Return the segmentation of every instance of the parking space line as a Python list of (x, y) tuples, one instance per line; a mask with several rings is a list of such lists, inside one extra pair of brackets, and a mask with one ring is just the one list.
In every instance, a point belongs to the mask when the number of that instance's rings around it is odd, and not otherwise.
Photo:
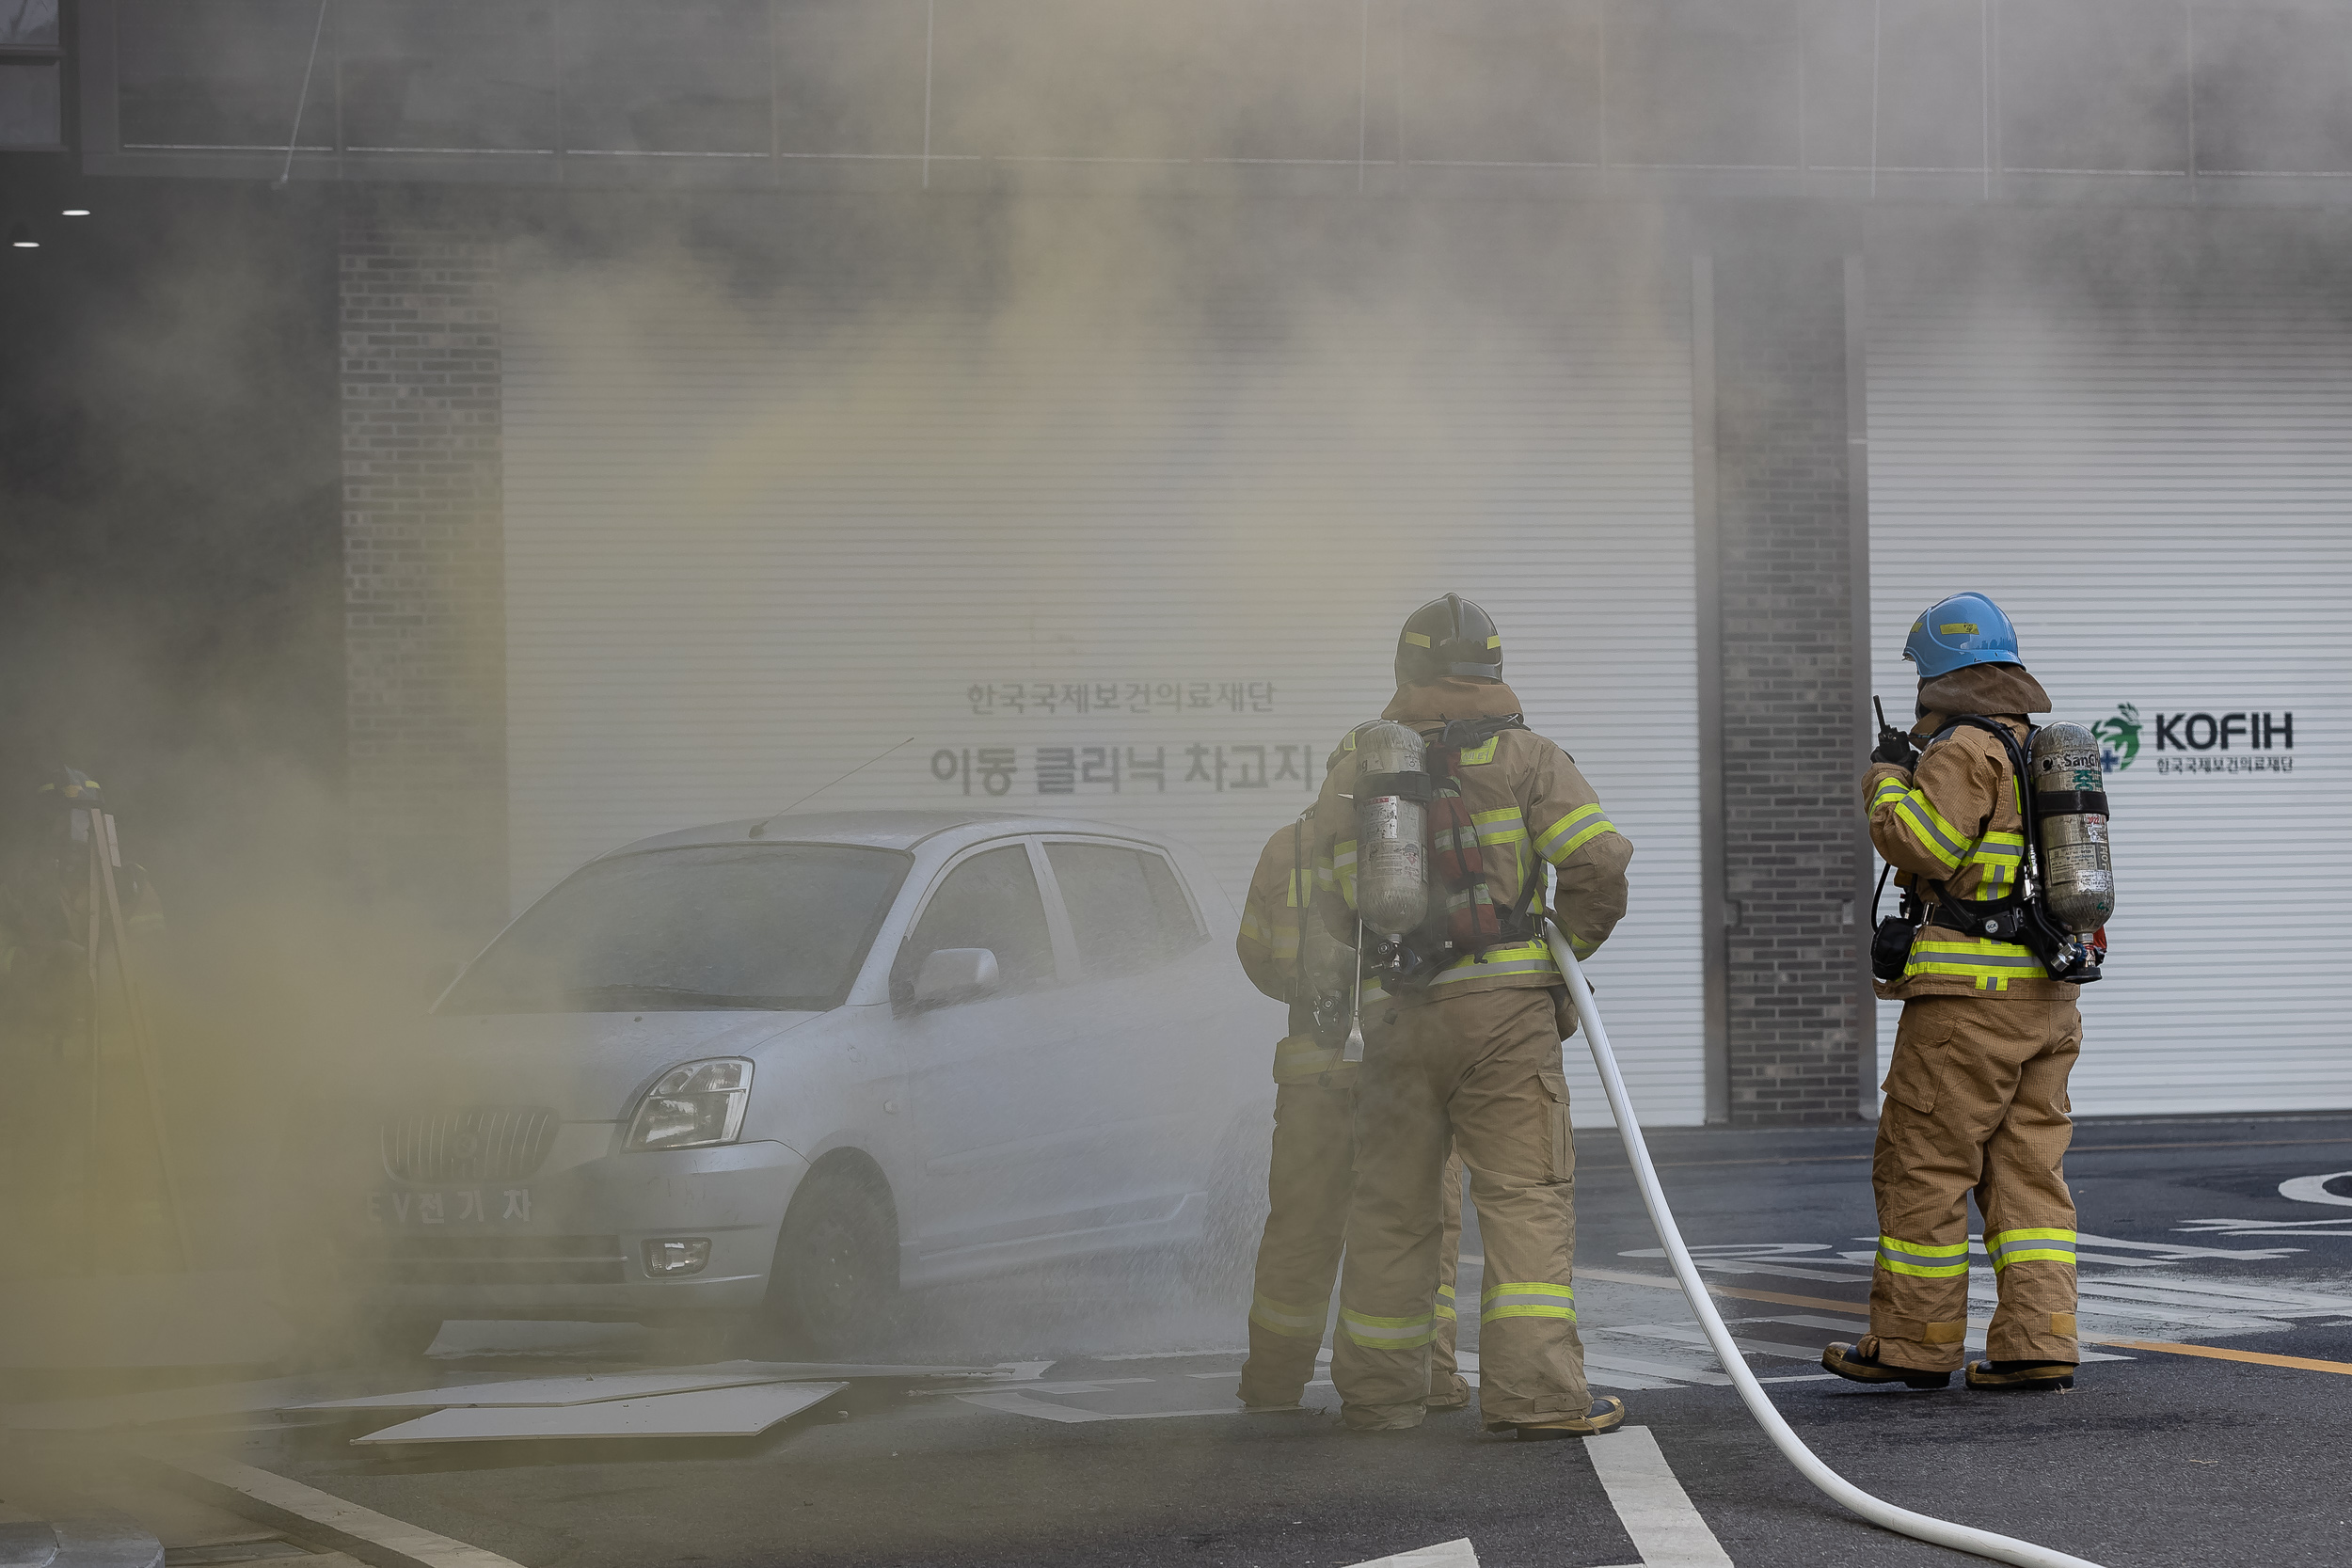
[(158, 1448), (139, 1451), (139, 1456), (161, 1469), (164, 1479), (183, 1484), (191, 1480), (207, 1498), (250, 1517), (256, 1513), (302, 1536), (319, 1537), (367, 1562), (397, 1568), (523, 1568), (513, 1560), (386, 1515), (291, 1479), (236, 1462), (183, 1449)]
[(2280, 1368), (2352, 1375), (2352, 1363), (2287, 1356), (2213, 1346), (2169, 1342), (2114, 1339), (2086, 1341), (2115, 1347), (2156, 1353), (2236, 1361)]
[(1688, 1497), (1647, 1427), (1629, 1426), (1582, 1444), (1619, 1519), (1639, 1552), (1645, 1568), (1732, 1568), (1732, 1560)]

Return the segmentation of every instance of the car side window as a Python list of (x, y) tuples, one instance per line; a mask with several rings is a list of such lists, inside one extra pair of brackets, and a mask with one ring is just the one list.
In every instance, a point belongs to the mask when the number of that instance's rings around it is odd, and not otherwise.
[(924, 959), (935, 950), (983, 947), (994, 953), (1003, 990), (1019, 990), (1048, 983), (1056, 976), (1053, 948), (1039, 887), (1025, 847), (1013, 846), (975, 856), (956, 866), (939, 885), (903, 947), (894, 973), (895, 989), (910, 989)]
[(1128, 973), (1171, 959), (1197, 945), (1204, 938), (1172, 867), (1157, 853), (1113, 845), (1051, 842), (1046, 850), (1067, 910), (1080, 955), (1090, 974)]

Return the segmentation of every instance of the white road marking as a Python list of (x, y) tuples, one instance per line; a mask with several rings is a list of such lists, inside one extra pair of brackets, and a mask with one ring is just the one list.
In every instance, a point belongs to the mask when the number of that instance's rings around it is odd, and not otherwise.
[(153, 1448), (143, 1456), (185, 1479), (193, 1479), (208, 1493), (235, 1511), (248, 1513), (258, 1506), (265, 1517), (290, 1525), (299, 1534), (316, 1536), (324, 1532), (332, 1544), (357, 1546), (367, 1561), (383, 1563), (387, 1558), (413, 1568), (522, 1568), (510, 1559), (389, 1517), (275, 1473), (190, 1450)]
[(1107, 1413), (1052, 1403), (1022, 1392), (1008, 1390), (957, 1396), (964, 1402), (994, 1410), (1064, 1423), (1238, 1415), (1244, 1412), (1238, 1403), (1207, 1409)]
[[(1705, 1333), (1697, 1328), (1676, 1325), (1645, 1324), (1641, 1325), (1613, 1325), (1603, 1331), (1703, 1345), (1709, 1344)], [(1748, 1338), (1734, 1335), (1733, 1343), (1746, 1353), (1801, 1361), (1816, 1361), (1820, 1354), (1820, 1348)]]
[(1631, 1425), (1582, 1444), (1621, 1523), (1640, 1552), (1644, 1568), (1732, 1568), (1732, 1561), (1673, 1473), (1649, 1429)]
[(1679, 1364), (1670, 1364), (1594, 1351), (1588, 1345), (1585, 1358), (1588, 1370), (1597, 1367), (1610, 1372), (1628, 1372), (1699, 1384), (1728, 1386), (1732, 1380), (1723, 1373)]
[(353, 1439), (354, 1447), (412, 1443), (660, 1437), (747, 1437), (755, 1435), (847, 1387), (846, 1382), (764, 1384), (580, 1404), (445, 1409)]
[(2281, 1196), (2296, 1201), (2352, 1207), (2352, 1196), (2342, 1196), (2327, 1191), (2327, 1183), (2352, 1176), (2352, 1170), (2334, 1173), (2296, 1178), (2281, 1182), (2278, 1190)]
[[(1104, 1362), (1123, 1362), (1173, 1359), (1228, 1355), (1246, 1356), (1248, 1353), (1247, 1347), (1230, 1349), (1218, 1349), (1145, 1353), (1129, 1353), (1100, 1354), (1075, 1358)], [(1054, 1363), (1043, 1363), (1048, 1367)]]
[(422, 1389), (285, 1406), (290, 1411), (437, 1409), (491, 1406), (565, 1406), (734, 1386), (786, 1382), (786, 1377), (750, 1373), (718, 1374), (685, 1371), (616, 1373), (522, 1380)]
[(1478, 1560), (1468, 1538), (1455, 1541), (1354, 1564), (1351, 1568), (1478, 1568)]
[[(1129, 1377), (1083, 1380), (1039, 1381), (1023, 1384), (1022, 1392), (1044, 1391), (1068, 1394), (1102, 1392), (1113, 1386), (1152, 1383), (1160, 1380), (1147, 1377)], [(958, 1388), (909, 1390), (914, 1396), (945, 1396), (964, 1397), (967, 1391)], [(1206, 1375), (1239, 1375), (1233, 1373)]]

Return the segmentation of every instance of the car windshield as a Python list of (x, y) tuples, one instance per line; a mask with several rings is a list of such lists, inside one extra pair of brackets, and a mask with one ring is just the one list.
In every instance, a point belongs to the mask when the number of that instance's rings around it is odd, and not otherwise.
[(734, 1009), (822, 1010), (840, 1005), (911, 861), (899, 852), (843, 845), (747, 845), (681, 848), (627, 855), (592, 863), (566, 879), (525, 913), (474, 963), (437, 1010), (445, 1014)]

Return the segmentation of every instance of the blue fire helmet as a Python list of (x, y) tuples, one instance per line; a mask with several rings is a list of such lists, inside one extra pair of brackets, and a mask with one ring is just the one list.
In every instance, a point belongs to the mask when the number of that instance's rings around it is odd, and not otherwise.
[(1990, 663), (2022, 664), (2016, 632), (2008, 616), (1989, 598), (1978, 593), (1963, 593), (1940, 601), (1923, 613), (1912, 627), (1901, 657), (1916, 665), (1921, 679), (1934, 678), (1971, 665)]

